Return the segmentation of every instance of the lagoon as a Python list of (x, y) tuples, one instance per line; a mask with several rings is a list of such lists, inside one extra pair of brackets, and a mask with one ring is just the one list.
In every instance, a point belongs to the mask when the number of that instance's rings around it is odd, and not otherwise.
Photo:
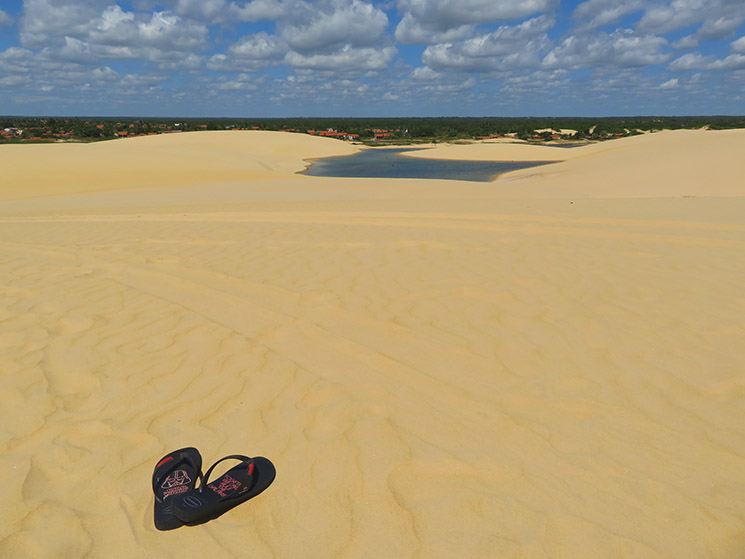
[(551, 161), (516, 162), (502, 161), (470, 161), (412, 158), (401, 154), (408, 151), (414, 151), (418, 148), (375, 148), (363, 150), (353, 155), (314, 159), (303, 173), (310, 176), (327, 177), (407, 178), (461, 180), (467, 181), (490, 182), (498, 175), (507, 172), (552, 163)]

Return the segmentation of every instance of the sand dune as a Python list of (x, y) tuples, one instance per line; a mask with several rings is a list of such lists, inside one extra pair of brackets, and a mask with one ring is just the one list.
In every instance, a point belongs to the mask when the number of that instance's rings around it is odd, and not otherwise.
[(745, 160), (740, 156), (745, 137), (745, 130), (710, 131), (702, 130), (666, 131), (570, 148), (564, 147), (501, 143), (497, 144), (453, 145), (406, 153), (410, 157), (475, 160), (524, 161), (556, 161), (561, 163), (511, 173), (503, 177), (502, 191), (512, 182), (525, 183), (522, 195), (528, 196), (537, 191), (542, 196), (552, 193), (559, 196), (611, 197), (706, 196), (739, 196), (743, 194), (743, 178), (745, 174)]
[(139, 137), (89, 144), (72, 143), (47, 145), (4, 145), (0, 153), (5, 188), (0, 189), (0, 200), (21, 199), (116, 189), (215, 183), (275, 178), (303, 170), (306, 166), (303, 159), (355, 153), (357, 149), (349, 144), (326, 138), (315, 138), (302, 134), (287, 134), (259, 131), (246, 134), (239, 131), (211, 131), (196, 133), (187, 133)]
[[(317, 178), (293, 174), (305, 158), (354, 150), (343, 143), (287, 134), (199, 133), (119, 141), (87, 146), (0, 146), (4, 172), (15, 178), (0, 189), (0, 440), (0, 557), (247, 557), (596, 558), (741, 557), (745, 548), (745, 351), (745, 294), (745, 185), (739, 184), (742, 163), (727, 150), (745, 148), (745, 133), (658, 134), (603, 144), (558, 165), (510, 174), (493, 183)], [(268, 456), (277, 465), (277, 480), (264, 494), (206, 525), (162, 533), (153, 528), (150, 477), (156, 460), (169, 450), (197, 445), (207, 464), (231, 452)], [(122, 183), (107, 181), (115, 168)]]

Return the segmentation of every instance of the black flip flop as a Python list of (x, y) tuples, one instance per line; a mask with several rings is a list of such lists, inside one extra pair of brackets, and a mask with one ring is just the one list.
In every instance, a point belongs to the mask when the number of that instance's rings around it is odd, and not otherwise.
[(154, 516), (155, 527), (159, 530), (171, 530), (182, 526), (183, 522), (173, 514), (172, 500), (175, 496), (190, 492), (195, 487), (197, 478), (201, 478), (202, 457), (196, 448), (188, 447), (170, 453), (162, 458), (155, 467), (152, 480), (155, 497)]
[[(261, 457), (250, 458), (242, 455), (230, 455), (219, 460), (209, 468), (197, 489), (174, 496), (172, 502), (174, 515), (186, 524), (192, 525), (199, 524), (213, 519), (264, 491), (273, 481), (276, 475), (276, 471), (273, 464), (267, 458)], [(240, 463), (229, 470), (215, 481), (209, 483), (209, 477), (216, 465), (228, 459), (240, 460)]]

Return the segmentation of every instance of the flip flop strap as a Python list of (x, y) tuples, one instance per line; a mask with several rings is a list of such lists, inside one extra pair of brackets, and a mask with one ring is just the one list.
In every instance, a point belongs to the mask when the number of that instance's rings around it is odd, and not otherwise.
[(202, 477), (202, 473), (195, 462), (188, 455), (183, 455), (178, 458), (172, 463), (169, 466), (165, 471), (164, 469), (164, 475), (160, 475), (157, 478), (153, 478), (153, 489), (157, 494), (157, 488), (160, 484), (163, 479), (165, 474), (167, 474), (175, 470), (179, 466), (185, 463), (192, 467), (195, 471), (197, 476), (201, 481)]
[(226, 460), (231, 459), (239, 460), (248, 464), (253, 463), (253, 459), (249, 457), (243, 455), (239, 455), (229, 455), (222, 458), (215, 462), (207, 471), (201, 478), (201, 481), (199, 489), (200, 493), (209, 482), (209, 479), (212, 472), (215, 467), (220, 463)]

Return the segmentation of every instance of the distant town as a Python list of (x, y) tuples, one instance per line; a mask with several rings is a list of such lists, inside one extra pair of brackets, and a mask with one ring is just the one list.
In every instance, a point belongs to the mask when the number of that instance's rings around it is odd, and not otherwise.
[(225, 119), (110, 118), (32, 117), (0, 117), (0, 143), (86, 142), (129, 138), (149, 135), (181, 133), (204, 130), (267, 130), (306, 134), (374, 145), (419, 143), (423, 142), (492, 140), (504, 138), (541, 143), (549, 142), (572, 143), (607, 140), (665, 129), (712, 129), (745, 128), (745, 116), (690, 116), (686, 117), (613, 117), (599, 118), (573, 117), (551, 118), (347, 118)]

